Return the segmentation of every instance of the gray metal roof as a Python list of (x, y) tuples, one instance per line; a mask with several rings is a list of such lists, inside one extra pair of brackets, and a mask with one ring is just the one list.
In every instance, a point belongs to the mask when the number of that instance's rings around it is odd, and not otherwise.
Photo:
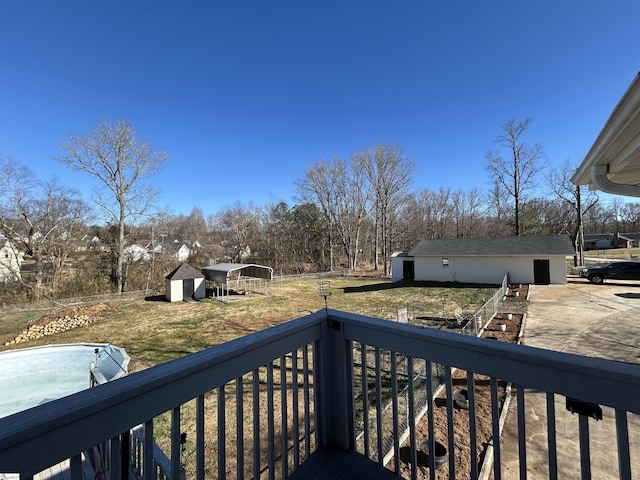
[(423, 240), (408, 253), (412, 256), (490, 256), (539, 255), (575, 255), (575, 250), (570, 239), (567, 235), (549, 235), (547, 236), (517, 236), (482, 238), (464, 238)]
[(197, 269), (186, 263), (183, 263), (169, 274), (165, 278), (169, 280), (181, 280), (199, 278), (205, 278), (205, 276), (199, 271)]
[(273, 269), (270, 267), (253, 264), (227, 263), (221, 263), (215, 265), (202, 268), (202, 272), (207, 280), (225, 283), (231, 273), (237, 271), (240, 275), (245, 276), (272, 280), (273, 276)]

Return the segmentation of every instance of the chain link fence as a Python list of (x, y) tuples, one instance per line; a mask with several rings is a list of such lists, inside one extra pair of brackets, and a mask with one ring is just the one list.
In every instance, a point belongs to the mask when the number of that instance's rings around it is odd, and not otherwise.
[[(356, 414), (358, 435), (356, 441), (361, 449), (364, 441), (365, 429), (369, 429), (370, 435), (375, 435), (376, 441), (371, 441), (371, 458), (377, 460), (379, 453), (377, 448), (377, 435), (381, 436), (382, 449), (380, 453), (386, 462), (393, 454), (393, 416), (394, 400), (392, 396), (392, 362), (395, 362), (397, 392), (395, 402), (401, 435), (406, 435), (411, 421), (418, 422), (429, 406), (427, 384), (430, 380), (434, 398), (444, 387), (445, 365), (433, 364), (430, 372), (427, 371), (427, 361), (414, 359), (412, 371), (408, 371), (407, 356), (396, 355), (386, 350), (380, 350), (378, 368), (383, 391), (381, 398), (380, 420), (377, 419), (376, 407), (377, 401), (373, 389), (363, 392), (361, 379), (364, 368), (367, 386), (376, 384), (375, 348), (366, 346), (363, 354), (362, 345), (354, 345), (354, 383), (355, 405), (362, 405), (362, 395), (368, 395), (369, 412), (366, 416), (362, 410)], [(475, 312), (465, 315), (459, 308), (454, 319), (432, 317), (433, 322), (441, 328), (445, 325), (453, 326), (462, 334), (479, 336), (482, 330), (495, 315), (504, 300), (509, 288), (509, 274), (502, 279), (501, 285), (492, 297)], [(408, 413), (409, 397), (414, 397), (415, 418), (411, 419)], [(409, 375), (413, 376), (413, 391), (409, 391)], [(398, 320), (406, 313), (398, 313)], [(379, 423), (382, 431), (377, 431)]]
[(156, 290), (139, 290), (127, 292), (107, 294), (95, 295), (52, 300), (42, 300), (19, 304), (10, 304), (8, 305), (2, 304), (1, 308), (1, 312), (25, 311), (42, 310), (54, 308), (62, 308), (74, 305), (93, 303), (109, 302), (107, 301), (141, 298), (151, 295), (158, 295), (161, 293)]

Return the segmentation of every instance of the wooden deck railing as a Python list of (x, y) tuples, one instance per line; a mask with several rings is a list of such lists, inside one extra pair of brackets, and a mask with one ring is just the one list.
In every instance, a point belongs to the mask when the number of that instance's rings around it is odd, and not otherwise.
[[(136, 444), (135, 463), (144, 479), (156, 479), (158, 470), (152, 452), (154, 439), (167, 455), (171, 463), (163, 467), (168, 478), (179, 479), (185, 471), (186, 478), (285, 478), (323, 445), (358, 451), (382, 464), (390, 449), (394, 459), (387, 468), (401, 470), (399, 448), (404, 440), (409, 450), (409, 476), (416, 477), (418, 442), (415, 426), (421, 414), (426, 412), (430, 438), (434, 438), (433, 402), (438, 383), (443, 383), (447, 398), (447, 422), (453, 429), (454, 413), (451, 401), (452, 367), (466, 371), (470, 416), (475, 415), (474, 376), (489, 376), (492, 395), (492, 425), (494, 438), (499, 438), (500, 418), (498, 383), (507, 380), (517, 385), (519, 424), (524, 438), (525, 388), (542, 392), (551, 399), (548, 408), (554, 414), (554, 397), (565, 396), (615, 409), (618, 477), (631, 479), (628, 416), (640, 414), (640, 366), (588, 358), (492, 341), (330, 310), (322, 311), (152, 368), (0, 420), (0, 473), (20, 473), (23, 480), (65, 459), (71, 458), (71, 478), (79, 478), (83, 452), (106, 441), (111, 451), (110, 478), (120, 478), (131, 457), (129, 445)], [(476, 443), (475, 426), (469, 425), (472, 477), (477, 477), (482, 446)], [(555, 435), (550, 421), (547, 460), (550, 472), (557, 471)], [(501, 478), (500, 442), (494, 442), (494, 478)], [(131, 442), (129, 431), (137, 425), (144, 425), (143, 441)], [(380, 413), (387, 397), (392, 401), (390, 418)], [(580, 415), (581, 435), (588, 439), (588, 422)], [(455, 479), (455, 464), (449, 464), (449, 474)], [(527, 444), (523, 442), (520, 453), (526, 458)], [(449, 435), (449, 452), (455, 448)]]

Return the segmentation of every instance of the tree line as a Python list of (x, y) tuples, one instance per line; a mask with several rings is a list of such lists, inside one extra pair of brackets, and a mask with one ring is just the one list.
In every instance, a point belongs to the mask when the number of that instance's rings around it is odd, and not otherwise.
[[(352, 154), (349, 158), (320, 159), (306, 166), (295, 183), (297, 193), (292, 204), (283, 201), (265, 205), (239, 201), (207, 215), (197, 206), (187, 215), (158, 211), (153, 204), (159, 192), (150, 180), (169, 158), (168, 154), (137, 138), (134, 127), (128, 121), (102, 122), (83, 136), (70, 135), (61, 145), (60, 163), (99, 179), (99, 187), (90, 199), (82, 199), (76, 191), (51, 180), (38, 180), (34, 172), (9, 156), (0, 157), (0, 230), (6, 241), (25, 255), (30, 267), (17, 281), (3, 286), (4, 294), (31, 298), (153, 288), (162, 289), (164, 276), (179, 263), (169, 255), (151, 255), (150, 260), (131, 257), (126, 248), (134, 243), (148, 248), (175, 240), (189, 245), (191, 265), (202, 266), (222, 262), (249, 262), (269, 265), (279, 274), (337, 270), (373, 270), (388, 276), (394, 251), (408, 251), (422, 239), (520, 235), (567, 234), (573, 239), (579, 252), (581, 233), (626, 232), (640, 231), (640, 204), (615, 200), (608, 205), (601, 204), (596, 194), (569, 182), (575, 166), (567, 161), (555, 167), (548, 166), (542, 145), (525, 142), (530, 120), (513, 120), (504, 123), (495, 141), (497, 148), (485, 154), (488, 189), (441, 187), (433, 191), (415, 185), (416, 163), (398, 146), (379, 144)], [(95, 225), (96, 213), (107, 219), (106, 225)]]

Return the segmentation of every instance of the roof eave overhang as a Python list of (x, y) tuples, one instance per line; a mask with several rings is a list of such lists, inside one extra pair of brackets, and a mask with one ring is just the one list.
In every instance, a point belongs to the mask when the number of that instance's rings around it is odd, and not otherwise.
[(583, 161), (576, 171), (571, 180), (575, 185), (589, 185), (592, 190), (599, 190), (608, 193), (631, 196), (640, 196), (640, 76), (638, 74), (617, 105)]

